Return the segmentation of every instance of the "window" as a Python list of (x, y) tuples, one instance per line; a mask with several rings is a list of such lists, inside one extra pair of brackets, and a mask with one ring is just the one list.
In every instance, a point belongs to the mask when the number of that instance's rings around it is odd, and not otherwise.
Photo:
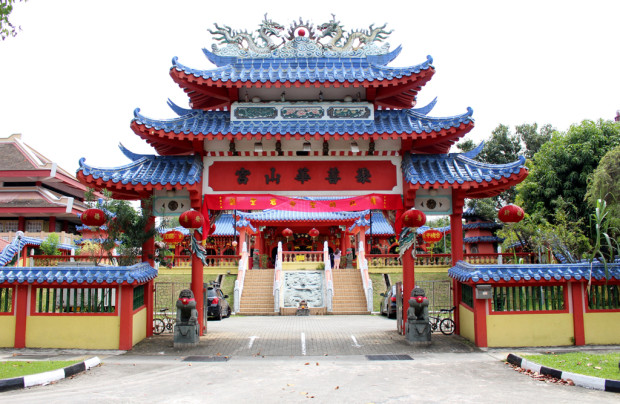
[(472, 254), (476, 254), (479, 253), (478, 244), (474, 243), (475, 244), (471, 244), (470, 249), (470, 250)]
[(2, 221), (2, 231), (5, 232), (14, 232), (18, 231), (18, 221), (16, 220), (5, 220), (7, 221)]
[(564, 286), (559, 285), (557, 286), (529, 286), (507, 287), (493, 287), (493, 311), (498, 312), (537, 311), (566, 310)]
[(12, 297), (13, 289), (11, 288), (0, 288), (0, 313), (12, 313)]
[(35, 313), (111, 313), (115, 312), (116, 306), (116, 288), (37, 288), (36, 292)]
[(462, 302), (472, 308), (474, 307), (473, 300), (473, 290), (472, 286), (465, 284), (461, 284), (461, 290)]
[(620, 285), (602, 284), (604, 285), (591, 285), (588, 295), (588, 309), (593, 310), (611, 310), (620, 309)]
[(133, 310), (135, 310), (143, 306), (144, 306), (145, 285), (141, 285), (136, 287), (133, 289)]
[(42, 232), (43, 226), (43, 221), (41, 220), (27, 220), (26, 223), (26, 231), (29, 232)]

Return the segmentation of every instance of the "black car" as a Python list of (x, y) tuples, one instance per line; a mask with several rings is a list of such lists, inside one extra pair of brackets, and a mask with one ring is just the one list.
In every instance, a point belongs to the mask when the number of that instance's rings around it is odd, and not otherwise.
[(207, 315), (212, 318), (216, 320), (220, 320), (223, 318), (228, 318), (231, 314), (231, 309), (227, 301), (228, 296), (223, 293), (220, 288), (216, 283), (215, 285), (209, 285), (207, 288)]
[(396, 285), (392, 285), (386, 292), (381, 294), (384, 298), (381, 303), (380, 312), (383, 315), (387, 315), (388, 318), (396, 318), (397, 309), (396, 298)]

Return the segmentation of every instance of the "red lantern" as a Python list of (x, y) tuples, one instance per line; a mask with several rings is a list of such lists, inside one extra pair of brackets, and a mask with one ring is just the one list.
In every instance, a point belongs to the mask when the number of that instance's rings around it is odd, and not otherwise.
[(402, 217), (402, 225), (405, 227), (413, 227), (415, 228), (423, 226), (426, 222), (426, 215), (422, 211), (414, 209), (410, 209), (404, 213)]
[(194, 229), (202, 227), (204, 222), (204, 218), (201, 213), (197, 211), (192, 209), (181, 214), (179, 218), (179, 222), (183, 228)]
[(85, 211), (81, 216), (81, 220), (83, 224), (87, 226), (98, 227), (103, 225), (106, 221), (106, 215), (101, 209), (91, 208)]
[(180, 243), (184, 240), (184, 236), (182, 232), (176, 230), (172, 230), (163, 234), (163, 241), (168, 244), (175, 245)]
[(287, 238), (287, 240), (288, 242), (288, 238), (292, 236), (293, 235), (293, 231), (291, 229), (287, 228), (286, 228), (282, 231), (282, 235)]
[(425, 231), (422, 235), (422, 239), (427, 243), (432, 245), (433, 244), (439, 241), (443, 238), (443, 234), (439, 231), (435, 229), (430, 229)]
[(309, 232), (308, 234), (312, 237), (314, 238), (318, 236), (320, 233), (316, 228), (312, 228)]
[(503, 207), (499, 210), (498, 216), (499, 220), (505, 223), (515, 223), (520, 221), (524, 218), (524, 213), (523, 209), (516, 205), (511, 204)]

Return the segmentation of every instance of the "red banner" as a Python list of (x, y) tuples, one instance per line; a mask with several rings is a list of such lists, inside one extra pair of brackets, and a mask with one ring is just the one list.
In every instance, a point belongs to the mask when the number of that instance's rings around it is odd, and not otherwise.
[(322, 200), (310, 200), (274, 195), (220, 194), (222, 195), (205, 195), (204, 204), (207, 209), (214, 210), (232, 210), (236, 209), (245, 210), (262, 210), (266, 209), (313, 212), (361, 211), (369, 209), (386, 210), (398, 210), (403, 208), (401, 195), (383, 194), (372, 194), (342, 199)]
[(287, 191), (370, 191), (392, 191), (397, 185), (397, 176), (401, 173), (390, 160), (352, 160), (330, 161), (316, 160), (314, 161), (215, 161), (208, 169), (208, 185), (213, 191), (226, 192), (240, 192), (249, 191), (264, 192)]

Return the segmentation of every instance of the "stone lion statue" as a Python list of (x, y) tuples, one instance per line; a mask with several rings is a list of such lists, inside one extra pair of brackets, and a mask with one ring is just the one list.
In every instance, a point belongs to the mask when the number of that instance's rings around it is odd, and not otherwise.
[(193, 292), (189, 289), (185, 289), (180, 292), (179, 297), (176, 303), (177, 310), (176, 325), (193, 325), (197, 324), (198, 316), (197, 308), (195, 298)]
[(429, 313), (428, 311), (429, 301), (425, 294), (424, 288), (415, 287), (412, 292), (409, 301), (409, 308), (407, 313), (407, 317), (409, 321), (421, 320), (428, 323), (429, 321)]

